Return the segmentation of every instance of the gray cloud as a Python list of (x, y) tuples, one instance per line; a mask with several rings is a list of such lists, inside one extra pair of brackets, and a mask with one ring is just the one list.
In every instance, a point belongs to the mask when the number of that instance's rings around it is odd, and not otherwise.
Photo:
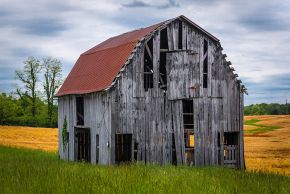
[(143, 8), (148, 7), (160, 9), (167, 9), (173, 7), (178, 7), (180, 6), (179, 3), (178, 3), (173, 0), (168, 0), (167, 2), (160, 5), (156, 4), (158, 5), (152, 3), (152, 4), (147, 3), (141, 0), (133, 0), (132, 2), (128, 3), (122, 4), (123, 7), (130, 8)]
[(153, 6), (149, 4), (142, 1), (136, 0), (131, 1), (133, 2), (122, 4), (122, 6), (129, 8), (144, 7), (149, 7)]
[(55, 35), (58, 33), (67, 29), (65, 25), (60, 22), (59, 20), (55, 19), (41, 19), (37, 20), (34, 20), (23, 25), (25, 33), (38, 35), (41, 36), (48, 36)]

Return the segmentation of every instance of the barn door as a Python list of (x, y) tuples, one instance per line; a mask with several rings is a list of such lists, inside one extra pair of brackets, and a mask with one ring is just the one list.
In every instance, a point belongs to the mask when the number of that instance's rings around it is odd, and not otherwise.
[(169, 100), (184, 99), (195, 97), (199, 97), (200, 89), (200, 70), (198, 61), (199, 61), (198, 55), (193, 55), (192, 53), (185, 51), (181, 51), (177, 52), (166, 53), (166, 63), (167, 79), (166, 77), (167, 83), (167, 95)]
[(88, 128), (76, 128), (75, 140), (76, 158), (79, 162), (80, 161), (90, 162), (91, 158), (91, 154), (90, 153), (91, 149), (90, 140), (90, 129)]
[(132, 134), (116, 134), (115, 145), (115, 159), (117, 164), (118, 164), (122, 162), (131, 162), (132, 160)]

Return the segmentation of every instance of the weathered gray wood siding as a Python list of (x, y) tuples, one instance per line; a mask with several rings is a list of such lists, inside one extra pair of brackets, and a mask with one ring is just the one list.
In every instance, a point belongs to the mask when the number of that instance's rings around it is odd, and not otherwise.
[[(59, 140), (59, 155), (61, 159), (70, 160), (74, 161), (74, 127), (76, 122), (75, 105), (75, 96), (71, 95), (70, 95), (58, 98), (58, 120)], [(69, 133), (69, 140), (68, 144), (64, 147), (63, 148), (62, 134), (62, 130), (63, 124), (65, 117), (67, 120), (67, 130)]]
[[(171, 134), (174, 133), (177, 158), (177, 163), (182, 165), (185, 161), (184, 140), (183, 134), (182, 99), (193, 99), (194, 105), (195, 159), (195, 164), (199, 166), (210, 165), (216, 165), (223, 162), (223, 146), (222, 144), (223, 132), (232, 131), (240, 131), (242, 126), (241, 113), (242, 112), (240, 99), (243, 95), (240, 90), (239, 84), (227, 62), (223, 56), (221, 47), (215, 42), (192, 27), (183, 21), (183, 45), (182, 49), (178, 49), (178, 21), (170, 23), (167, 27), (169, 52), (167, 54), (167, 91), (165, 96), (163, 90), (158, 87), (159, 75), (159, 55), (160, 31), (155, 32), (152, 36), (153, 40), (153, 72), (154, 87), (145, 92), (143, 85), (144, 76), (143, 72), (144, 68), (144, 60), (143, 58), (144, 46), (138, 47), (131, 61), (126, 67), (117, 80), (112, 93), (114, 99), (112, 110), (112, 134), (117, 133), (129, 133), (133, 134), (133, 141), (138, 142), (138, 160), (160, 163), (170, 163), (171, 159), (172, 149)], [(204, 56), (203, 49), (204, 39), (208, 40), (208, 87), (203, 89), (203, 62)], [(242, 142), (242, 133), (240, 133), (240, 141)], [(220, 139), (220, 147), (218, 147), (218, 139)]]
[(90, 128), (91, 142), (91, 162), (96, 164), (96, 135), (99, 134), (99, 164), (110, 164), (111, 158), (111, 144), (112, 146), (111, 137), (111, 92), (99, 92), (90, 94), (84, 96), (84, 126)]
[[(111, 101), (110, 92), (103, 93), (95, 93), (84, 95), (84, 127), (90, 128), (91, 146), (91, 162), (94, 163), (96, 162), (96, 135), (99, 134), (99, 163), (104, 164), (110, 164), (111, 158)], [(59, 103), (58, 119), (59, 137), (59, 154), (62, 159), (76, 160), (77, 154), (77, 150), (75, 146), (75, 127), (79, 127), (76, 124), (76, 95), (68, 95), (70, 96), (59, 97), (58, 103)], [(69, 146), (63, 151), (62, 136), (62, 129), (63, 123), (65, 116), (67, 117), (69, 137)]]

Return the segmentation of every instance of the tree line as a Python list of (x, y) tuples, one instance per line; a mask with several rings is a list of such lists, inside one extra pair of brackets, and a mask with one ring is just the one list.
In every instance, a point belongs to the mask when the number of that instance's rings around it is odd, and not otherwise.
[(284, 104), (272, 103), (270, 104), (262, 103), (260, 104), (254, 104), (247, 106), (244, 107), (244, 114), (247, 115), (283, 115), (290, 114), (290, 104), (286, 103)]
[(55, 102), (54, 96), (58, 88), (62, 82), (62, 74), (61, 76), (62, 66), (60, 60), (50, 57), (46, 57), (40, 60), (34, 57), (30, 57), (24, 61), (24, 68), (15, 71), (16, 78), (21, 81), (23, 86), (21, 88), (17, 87), (14, 92), (9, 94), (3, 93), (0, 94), (0, 123), (8, 125), (40, 126), (45, 127), (57, 127), (57, 106)]

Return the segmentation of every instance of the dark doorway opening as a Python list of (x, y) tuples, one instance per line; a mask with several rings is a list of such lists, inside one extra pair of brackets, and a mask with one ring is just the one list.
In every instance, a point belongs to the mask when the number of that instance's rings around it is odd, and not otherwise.
[(131, 162), (132, 160), (132, 134), (116, 134), (115, 139), (115, 159), (116, 164), (119, 164), (123, 162)]
[(239, 142), (239, 132), (224, 132), (224, 137), (223, 141), (224, 145), (224, 165), (229, 167), (236, 168), (238, 167), (239, 153), (239, 146), (238, 148)]
[(186, 164), (193, 166), (195, 162), (194, 153), (194, 123), (193, 104), (193, 100), (189, 99), (185, 100), (182, 100), (183, 108), (183, 117), (184, 135), (185, 154), (185, 160)]
[(99, 136), (97, 133), (96, 138), (96, 164), (100, 163), (99, 162)]
[(173, 165), (177, 165), (177, 158), (176, 153), (175, 138), (174, 133), (171, 134), (172, 144), (172, 163)]
[(91, 158), (91, 151), (90, 134), (90, 129), (88, 128), (76, 128), (75, 131), (76, 131), (75, 138), (75, 146), (77, 154), (77, 160), (80, 161), (90, 162)]
[(77, 125), (84, 125), (84, 98), (80, 96), (81, 97), (76, 97), (76, 105), (77, 121)]

